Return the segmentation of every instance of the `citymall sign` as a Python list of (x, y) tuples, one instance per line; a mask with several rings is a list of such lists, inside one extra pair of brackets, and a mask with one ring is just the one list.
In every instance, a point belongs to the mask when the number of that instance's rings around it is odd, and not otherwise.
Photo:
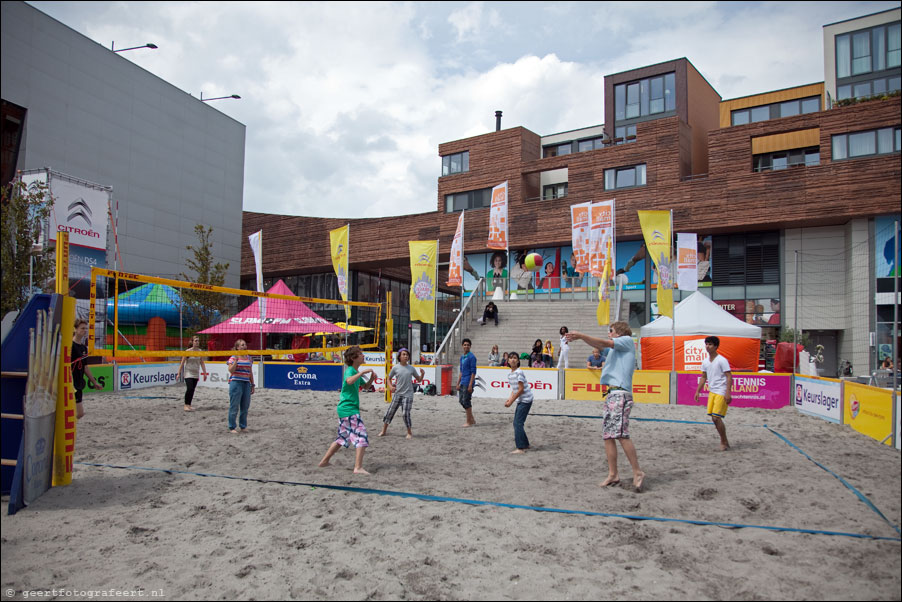
[(116, 386), (117, 390), (124, 391), (134, 390), (151, 387), (169, 385), (177, 382), (178, 363), (159, 363), (155, 364), (142, 364), (120, 365), (118, 369)]
[[(378, 364), (370, 365), (364, 364), (360, 370), (368, 369), (372, 369), (375, 374), (373, 385), (378, 388), (385, 388), (385, 368), (384, 364)], [(425, 365), (414, 365), (418, 375), (421, 368), (425, 373), (425, 377), (422, 386), (430, 384), (435, 384), (436, 380), (435, 378), (437, 367)]]
[(344, 366), (336, 364), (323, 364), (271, 363), (267, 362), (264, 368), (264, 383), (267, 388), (298, 390), (329, 391), (337, 391), (341, 389), (341, 382)]
[[(228, 388), (228, 382), (229, 376), (228, 367), (226, 362), (215, 362), (205, 361), (205, 366), (207, 370), (206, 378), (202, 373), (198, 385), (199, 386), (218, 388)], [(260, 363), (256, 361), (253, 364), (253, 371), (255, 383), (260, 383)], [(268, 382), (263, 384), (268, 386)]]
[(893, 421), (893, 401), (892, 392), (888, 390), (845, 381), (843, 385), (844, 413), (844, 422), (855, 430), (888, 445), (892, 445)]
[[(633, 375), (633, 398), (635, 403), (646, 403), (669, 404), (670, 391), (669, 372), (665, 371), (636, 371)], [(564, 398), (568, 400), (578, 400), (601, 401), (606, 388), (599, 383), (601, 370), (579, 369), (567, 369), (565, 373), (565, 391)]]
[[(770, 409), (776, 409), (790, 405), (791, 374), (742, 373), (732, 373), (731, 406)], [(706, 383), (699, 395), (698, 403), (694, 399), (702, 374), (695, 372), (677, 372), (677, 403), (684, 405), (695, 405), (706, 406), (708, 401), (708, 383)]]
[(842, 423), (842, 382), (838, 380), (812, 377), (803, 377), (796, 375), (795, 382), (794, 401), (797, 409), (803, 413), (819, 417), (834, 423)]
[[(508, 377), (510, 368), (500, 368), (478, 367), (473, 393), (474, 397), (508, 398), (511, 393)], [(532, 387), (534, 399), (547, 399), (556, 400), (558, 396), (558, 371), (554, 369), (532, 368), (522, 368), (525, 376)]]

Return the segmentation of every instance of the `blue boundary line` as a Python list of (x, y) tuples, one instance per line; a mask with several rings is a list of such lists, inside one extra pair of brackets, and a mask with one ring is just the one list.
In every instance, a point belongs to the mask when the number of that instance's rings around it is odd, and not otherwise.
[(801, 454), (817, 466), (840, 481), (843, 485), (853, 492), (859, 499), (888, 524), (898, 533), (902, 534), (899, 527), (892, 522), (862, 493), (847, 481), (843, 478), (813, 458), (794, 444), (787, 438), (767, 425), (763, 425), (764, 428), (775, 435)]
[(322, 484), (217, 474), (213, 473), (202, 473), (172, 469), (164, 469), (151, 467), (127, 466), (81, 462), (75, 462), (80, 465), (106, 468), (160, 472), (172, 475), (182, 475), (239, 480), (247, 482), (280, 484), (368, 494), (373, 494), (415, 499), (424, 501), (447, 502), (515, 509), (520, 509), (563, 514), (620, 518), (632, 520), (681, 523), (703, 526), (714, 526), (728, 528), (749, 528), (769, 531), (838, 536), (884, 541), (893, 541), (902, 542), (902, 538), (897, 538), (844, 532), (722, 522), (623, 514), (522, 505), (462, 498), (457, 498), (388, 490)]

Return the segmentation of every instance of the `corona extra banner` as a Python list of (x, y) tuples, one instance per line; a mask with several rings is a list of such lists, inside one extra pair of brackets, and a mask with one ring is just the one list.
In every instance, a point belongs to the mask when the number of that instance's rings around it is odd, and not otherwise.
[(573, 261), (573, 267), (576, 272), (585, 273), (589, 271), (590, 233), (590, 212), (591, 202), (587, 202), (580, 204), (571, 206), (572, 253)]
[[(473, 396), (478, 397), (501, 398), (506, 399), (512, 394), (508, 380), (509, 368), (493, 367), (478, 367)], [(533, 390), (534, 400), (556, 400), (558, 396), (557, 369), (533, 368), (521, 368)]]
[[(745, 407), (771, 409), (777, 409), (789, 405), (790, 401), (791, 375), (784, 374), (754, 373), (743, 373), (733, 372), (732, 377), (731, 407)], [(677, 403), (683, 405), (707, 406), (708, 388), (707, 382), (700, 394), (698, 402), (693, 399), (701, 377), (700, 373), (689, 373), (677, 372)]]
[(341, 383), (344, 366), (336, 364), (307, 364), (272, 362), (267, 362), (264, 369), (264, 381), (267, 388), (297, 390), (326, 391), (340, 391)]
[[(635, 371), (633, 375), (633, 390), (634, 402), (640, 403), (669, 404), (670, 390), (669, 371)], [(579, 369), (567, 369), (565, 376), (565, 399), (570, 400), (602, 401), (606, 388), (599, 383), (601, 370)]]
[(842, 381), (815, 377), (806, 377), (796, 376), (794, 399), (797, 410), (803, 413), (819, 417), (830, 422), (841, 423), (843, 415), (842, 400)]
[(648, 255), (651, 256), (658, 273), (657, 300), (658, 309), (660, 314), (673, 318), (673, 282), (671, 272), (671, 211), (637, 211)]
[(409, 241), (411, 276), (412, 284), (409, 295), (411, 321), (417, 320), (424, 323), (435, 324), (437, 263), (438, 241)]
[(487, 247), (493, 249), (508, 250), (508, 183), (506, 180), (504, 183), (494, 187), (492, 191), (490, 213), (489, 231)]
[(698, 288), (698, 248), (697, 235), (694, 233), (677, 233), (677, 282), (679, 290), (688, 291), (696, 291)]
[(463, 286), (463, 253), (464, 219), (465, 211), (461, 211), (458, 221), (457, 228), (452, 242), (449, 266), (449, 276), (446, 284), (449, 286)]
[[(333, 268), (336, 274), (339, 292), (344, 301), (348, 301), (348, 283), (349, 279), (348, 274), (349, 250), (349, 225), (330, 231), (331, 256)], [(350, 320), (350, 306), (345, 306), (346, 319)]]
[(847, 380), (843, 382), (844, 394), (844, 423), (859, 432), (887, 445), (892, 445), (893, 423), (893, 402), (891, 390), (873, 387), (856, 383)]
[(591, 275), (601, 277), (608, 258), (611, 257), (611, 265), (615, 265), (614, 256), (614, 234), (615, 230), (614, 213), (614, 200), (591, 204), (590, 210), (590, 230), (589, 234), (590, 250), (589, 260)]

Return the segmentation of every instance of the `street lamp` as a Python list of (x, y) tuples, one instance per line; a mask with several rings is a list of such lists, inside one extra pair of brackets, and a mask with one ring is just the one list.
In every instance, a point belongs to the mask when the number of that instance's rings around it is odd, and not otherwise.
[(155, 49), (159, 47), (152, 43), (148, 43), (144, 45), (120, 49), (119, 50), (115, 49), (113, 41), (111, 44), (111, 50), (116, 53), (131, 50), (144, 48)]
[(241, 97), (236, 94), (225, 96), (210, 98), (204, 98), (201, 91), (200, 98), (200, 102), (206, 102), (215, 100), (226, 99), (240, 99)]

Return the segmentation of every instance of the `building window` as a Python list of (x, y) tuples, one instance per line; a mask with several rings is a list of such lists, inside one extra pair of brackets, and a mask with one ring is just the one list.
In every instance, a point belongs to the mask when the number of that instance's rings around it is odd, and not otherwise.
[(866, 98), (872, 96), (878, 96), (902, 90), (902, 77), (897, 76), (883, 77), (851, 84), (845, 84), (837, 87), (837, 100), (842, 100), (854, 98)]
[(450, 155), (442, 156), (442, 176), (465, 172), (469, 171), (469, 151), (463, 151), (463, 152)]
[(887, 25), (883, 25), (835, 36), (836, 64), (836, 74), (838, 79), (846, 78), (900, 67), (902, 34), (902, 24), (897, 22)]
[(821, 98), (817, 96), (804, 98), (735, 110), (731, 112), (731, 124), (735, 126), (792, 116), (817, 112), (821, 110)]
[(467, 209), (473, 209), (486, 207), (490, 207), (491, 203), (491, 197), (492, 187), (483, 189), (446, 195), (446, 212), (450, 213)]
[(618, 145), (636, 141), (636, 125), (630, 125), (628, 126), (619, 126), (615, 128), (615, 144)]
[(882, 129), (838, 135), (832, 136), (832, 157), (833, 161), (853, 158), (886, 154), (900, 152), (900, 135), (902, 135), (902, 129), (898, 128), (882, 128)]
[(603, 148), (603, 137), (597, 137), (595, 138), (587, 139), (578, 141), (578, 152), (584, 152)]
[(543, 147), (543, 158), (554, 157), (564, 155), (571, 154), (573, 145), (572, 141), (560, 144), (552, 145)]
[(605, 170), (605, 190), (611, 190), (636, 187), (646, 185), (646, 165), (642, 164), (637, 166), (609, 169)]
[(568, 182), (548, 185), (543, 187), (543, 200), (552, 200), (562, 198), (567, 196), (568, 186)]
[(809, 147), (811, 148), (787, 150), (775, 152), (757, 154), (753, 156), (753, 171), (757, 172), (787, 169), (791, 167), (820, 165), (820, 159), (819, 147)]
[(653, 115), (675, 110), (675, 73), (669, 73), (663, 75), (615, 86), (615, 121), (621, 121)]

